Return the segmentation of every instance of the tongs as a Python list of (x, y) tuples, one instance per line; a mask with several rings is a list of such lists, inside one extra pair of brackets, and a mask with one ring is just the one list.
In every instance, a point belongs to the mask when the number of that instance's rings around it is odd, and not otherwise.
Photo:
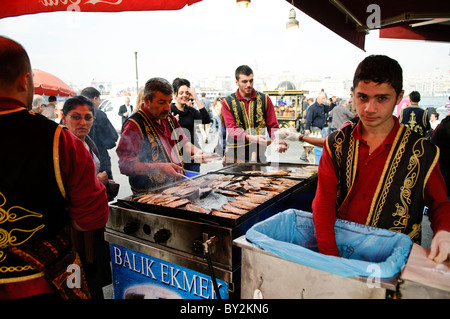
[[(187, 176), (183, 174), (179, 173), (178, 174), (182, 176), (188, 180), (197, 184), (199, 187), (196, 192), (189, 196), (190, 199), (200, 198), (204, 198), (209, 195), (212, 191), (212, 188), (206, 187), (202, 187), (203, 185), (202, 183)], [(203, 188), (203, 192), (202, 190)]]

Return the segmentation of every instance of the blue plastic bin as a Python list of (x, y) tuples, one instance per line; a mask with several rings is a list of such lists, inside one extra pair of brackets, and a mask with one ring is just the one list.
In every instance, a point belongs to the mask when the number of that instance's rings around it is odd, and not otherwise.
[(293, 209), (289, 209), (256, 224), (247, 231), (246, 237), (250, 242), (276, 256), (284, 259), (345, 277), (361, 276), (366, 277), (373, 276), (376, 269), (376, 276), (380, 278), (390, 278), (399, 273), (406, 262), (412, 247), (412, 242), (408, 236), (404, 234), (338, 219), (335, 224), (336, 240), (342, 257), (328, 256), (318, 252), (315, 229), (311, 213)]
[(322, 157), (323, 147), (319, 147), (315, 146), (313, 148), (313, 153), (315, 157), (315, 164), (318, 165), (320, 161), (321, 155)]

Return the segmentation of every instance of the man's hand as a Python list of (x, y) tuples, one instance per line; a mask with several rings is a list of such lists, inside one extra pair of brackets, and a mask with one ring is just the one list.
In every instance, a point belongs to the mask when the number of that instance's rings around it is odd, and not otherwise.
[(103, 184), (106, 185), (108, 182), (108, 176), (106, 172), (104, 170), (103, 172), (99, 172), (97, 175), (97, 179)]
[(143, 175), (162, 174), (175, 177), (180, 177), (183, 171), (182, 167), (173, 163), (147, 163), (137, 162), (134, 167), (136, 175)]
[(276, 140), (273, 141), (273, 143), (275, 147), (277, 152), (282, 153), (284, 153), (288, 148), (288, 147), (287, 143), (281, 140), (276, 139)]
[(268, 146), (269, 145), (271, 141), (270, 140), (268, 141), (266, 135), (247, 135), (247, 137), (248, 141), (252, 143), (256, 143), (264, 146)]
[(443, 230), (439, 230), (435, 235), (432, 240), (430, 249), (430, 253), (428, 256), (429, 259), (431, 259), (437, 263), (441, 263), (445, 261), (449, 258), (450, 250), (450, 232)]
[(292, 131), (288, 132), (288, 133), (285, 138), (287, 140), (295, 141), (299, 141), (301, 139), (299, 139), (301, 135), (302, 134), (295, 132)]

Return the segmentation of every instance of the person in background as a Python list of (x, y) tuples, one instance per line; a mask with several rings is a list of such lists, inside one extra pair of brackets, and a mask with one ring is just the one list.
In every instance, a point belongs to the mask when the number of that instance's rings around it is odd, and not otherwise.
[(316, 99), (316, 102), (311, 105), (308, 109), (306, 114), (305, 125), (305, 135), (309, 135), (311, 133), (321, 133), (323, 128), (325, 127), (327, 118), (327, 114), (334, 108), (334, 104), (326, 105), (326, 96), (324, 92), (321, 92)]
[(40, 95), (34, 95), (33, 98), (31, 109), (34, 113), (41, 114), (45, 106), (45, 99)]
[(143, 104), (144, 106), (144, 89), (141, 89), (138, 93), (136, 99), (136, 103), (134, 108), (132, 112), (132, 114), (136, 113), (140, 109)]
[(55, 108), (57, 100), (55, 96), (49, 96), (47, 105), (44, 107), (41, 113), (44, 116), (48, 118), (53, 120), (55, 117)]
[[(217, 144), (213, 151), (217, 154), (218, 154), (224, 159), (225, 150), (226, 148), (226, 129), (223, 117), (222, 110), (222, 106), (221, 99), (218, 98), (214, 100), (213, 105), (213, 111), (215, 114), (219, 119), (219, 126), (218, 130), (219, 132)], [(224, 161), (222, 164), (225, 165)]]
[[(93, 160), (81, 141), (66, 128), (38, 114), (30, 112), (34, 91), (32, 70), (28, 54), (20, 44), (8, 38), (0, 36), (0, 146), (4, 152), (0, 159), (0, 204), (3, 217), (0, 223), (0, 231), (3, 239), (0, 243), (0, 293), (0, 299), (32, 298), (41, 299), (59, 299), (90, 298), (84, 275), (84, 271), (78, 255), (74, 250), (67, 231), (69, 225), (80, 231), (96, 229), (104, 227), (108, 219), (109, 211), (105, 187), (96, 179)], [(67, 280), (72, 273), (67, 271), (69, 266), (78, 268), (77, 286), (69, 286)]]
[(440, 123), (439, 118), (439, 113), (431, 113), (430, 118), (430, 125), (432, 130), (434, 130), (439, 124)]
[[(278, 152), (282, 153), (287, 150), (287, 144), (280, 140), (275, 139), (275, 133), (279, 127), (274, 108), (271, 99), (266, 95), (253, 89), (254, 77), (252, 69), (246, 65), (241, 65), (235, 71), (236, 84), (238, 88), (236, 92), (225, 98), (222, 102), (222, 113), (227, 131), (227, 138), (225, 156), (225, 163), (250, 162), (266, 162), (266, 147), (272, 143), (276, 146)], [(271, 137), (271, 141), (267, 139), (267, 134)]]
[(382, 55), (373, 55), (366, 58), (358, 65), (353, 79), (354, 101), (358, 116), (341, 129), (330, 134), (325, 141), (323, 153), (319, 164), (317, 188), (312, 208), (319, 252), (329, 255), (340, 256), (334, 229), (336, 218), (344, 219), (357, 223), (404, 233), (417, 243), (421, 241), (421, 228), (424, 206), (428, 206), (428, 212), (434, 236), (431, 243), (429, 258), (439, 263), (447, 260), (450, 250), (450, 202), (447, 198), (446, 186), (437, 161), (439, 154), (437, 147), (427, 140), (412, 132), (408, 127), (399, 124), (398, 120), (393, 114), (394, 108), (402, 99), (402, 70), (397, 61)]
[[(212, 121), (207, 110), (199, 99), (195, 91), (195, 89), (190, 87), (190, 82), (186, 79), (176, 78), (172, 84), (174, 92), (175, 102), (171, 104), (170, 112), (177, 119), (185, 134), (190, 139), (190, 143), (198, 148), (199, 147), (198, 138), (196, 131), (196, 122), (200, 120), (202, 124), (208, 124)], [(185, 157), (183, 153), (184, 169), (189, 171), (200, 172), (200, 163), (197, 163), (191, 160), (191, 155), (189, 151)], [(196, 103), (198, 110), (192, 106), (189, 105), (191, 99)]]
[(344, 123), (354, 118), (355, 114), (352, 113), (348, 108), (348, 102), (346, 101), (342, 101), (330, 111), (330, 117), (332, 117), (331, 130), (332, 131), (339, 129)]
[(450, 200), (450, 117), (448, 114), (436, 128), (433, 132), (431, 136), (431, 142), (439, 147), (440, 151), (439, 161), (439, 165), (447, 187), (447, 196)]
[[(71, 228), (71, 236), (72, 242), (80, 257), (85, 270), (86, 278), (90, 293), (93, 299), (103, 299), (103, 291), (102, 287), (111, 283), (111, 271), (109, 265), (110, 260), (109, 251), (109, 246), (104, 240), (104, 228), (83, 232)], [(62, 121), (70, 131), (82, 141), (85, 147), (92, 156), (95, 168), (95, 173), (99, 181), (106, 186), (109, 182), (106, 172), (100, 172), (100, 156), (95, 144), (88, 135), (94, 120), (94, 106), (91, 100), (83, 96), (75, 96), (65, 101), (63, 108), (63, 114)]]
[(100, 92), (96, 89), (92, 87), (87, 87), (82, 90), (80, 94), (92, 100), (95, 107), (94, 112), (94, 122), (88, 136), (94, 141), (99, 151), (101, 159), (101, 165), (100, 170), (104, 171), (108, 174), (108, 178), (112, 180), (113, 178), (111, 167), (111, 159), (107, 150), (114, 148), (118, 139), (118, 134), (105, 113), (101, 110), (99, 108), (101, 101)]
[(210, 124), (213, 119), (213, 115), (211, 107), (211, 103), (206, 97), (206, 93), (202, 91), (201, 98), (201, 103), (204, 107), (208, 113), (210, 118), (210, 122), (205, 124), (203, 122), (200, 126), (200, 130), (203, 138), (203, 143), (208, 143), (208, 137), (210, 130), (211, 124)]
[(119, 158), (119, 168), (122, 174), (129, 176), (130, 185), (134, 194), (146, 192), (151, 188), (174, 182), (185, 175), (182, 159), (182, 147), (184, 153), (193, 155), (202, 152), (191, 143), (184, 133), (178, 122), (170, 113), (170, 104), (172, 100), (173, 90), (172, 86), (167, 80), (160, 78), (152, 78), (146, 82), (144, 90), (144, 102), (139, 111), (132, 115), (124, 125), (121, 138), (117, 147), (116, 152)]
[(410, 100), (408, 95), (407, 97), (403, 98), (401, 102), (397, 104), (394, 113), (395, 116), (398, 117), (400, 116), (401, 110), (409, 106), (410, 104)]
[(125, 97), (125, 103), (119, 107), (119, 110), (118, 115), (121, 116), (122, 122), (122, 126), (128, 118), (132, 115), (133, 107), (130, 103), (130, 99), (129, 97)]
[(63, 108), (64, 102), (58, 102), (55, 106), (55, 111), (54, 121), (58, 124), (63, 124), (62, 122), (63, 110), (62, 112)]
[(399, 117), (399, 122), (409, 127), (413, 131), (421, 136), (425, 136), (426, 132), (431, 129), (429, 120), (427, 110), (422, 109), (418, 104), (420, 101), (420, 92), (414, 91), (409, 94), (410, 106), (401, 109)]

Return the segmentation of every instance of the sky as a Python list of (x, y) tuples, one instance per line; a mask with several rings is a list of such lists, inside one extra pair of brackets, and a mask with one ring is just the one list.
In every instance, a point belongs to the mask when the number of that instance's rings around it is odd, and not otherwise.
[(246, 64), (259, 72), (267, 74), (289, 71), (299, 77), (335, 77), (351, 79), (358, 63), (368, 54), (385, 54), (399, 61), (403, 68), (405, 77), (421, 77), (438, 69), (449, 74), (450, 66), (450, 44), (433, 42), (378, 39), (378, 31), (371, 31), (366, 38), (365, 52), (346, 41), (297, 9), (296, 13), (301, 27), (294, 32), (287, 31), (285, 27), (291, 6), (286, 0), (254, 0), (246, 10), (238, 9), (234, 0), (205, 0), (177, 11), (161, 11), (106, 13), (66, 12), (43, 13), (0, 19), (0, 34), (11, 38), (22, 44), (29, 54), (33, 68), (40, 69), (54, 74), (67, 83), (88, 84), (92, 81), (110, 81), (114, 83), (136, 83), (135, 52), (137, 52), (138, 69), (140, 86), (150, 77), (161, 76), (171, 81), (176, 77), (195, 78), (218, 75), (234, 77), (234, 71), (238, 65)]

